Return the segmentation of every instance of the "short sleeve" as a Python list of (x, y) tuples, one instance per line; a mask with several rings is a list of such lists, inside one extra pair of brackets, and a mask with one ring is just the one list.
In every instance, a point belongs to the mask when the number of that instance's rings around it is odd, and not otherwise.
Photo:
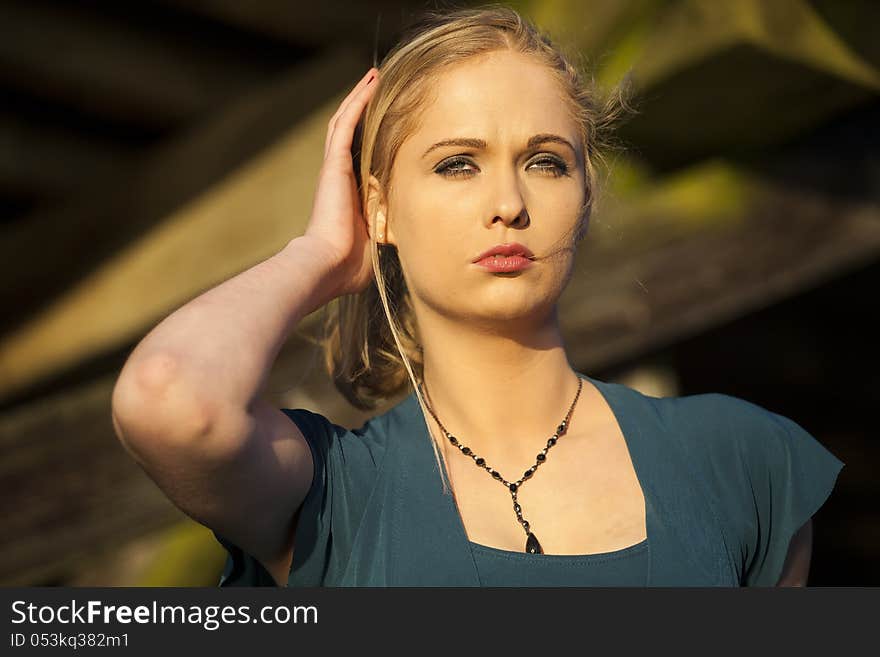
[[(350, 430), (333, 423), (321, 414), (304, 409), (281, 409), (299, 428), (310, 448), (314, 466), (312, 484), (299, 510), (295, 535), (293, 559), (288, 586), (328, 586), (345, 569), (358, 528), (371, 493), (374, 489), (385, 448), (384, 435), (376, 431), (372, 419), (358, 429)], [(227, 559), (218, 586), (275, 586), (275, 581), (258, 560), (215, 531), (214, 536), (227, 551)]]
[(742, 428), (749, 433), (740, 437), (747, 441), (743, 452), (747, 479), (754, 508), (751, 521), (746, 524), (744, 573), (742, 585), (747, 586), (775, 586), (780, 579), (792, 536), (819, 510), (829, 496), (844, 464), (802, 427), (789, 418), (751, 405), (763, 416), (760, 423), (746, 422)]

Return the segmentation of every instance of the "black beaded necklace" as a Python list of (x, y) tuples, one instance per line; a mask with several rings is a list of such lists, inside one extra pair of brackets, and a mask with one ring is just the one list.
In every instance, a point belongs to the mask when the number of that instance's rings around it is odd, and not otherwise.
[[(477, 466), (483, 468), (494, 478), (507, 487), (511, 494), (515, 513), (518, 520), (527, 534), (525, 549), (526, 553), (543, 554), (542, 548), (535, 534), (530, 531), (530, 523), (523, 518), (521, 506), (517, 500), (517, 491), (524, 481), (532, 477), (539, 465), (545, 461), (548, 450), (555, 445), (559, 437), (566, 433), (571, 415), (579, 397), (583, 384), (583, 379), (579, 377), (578, 389), (574, 399), (565, 417), (558, 426), (555, 433), (548, 439), (546, 445), (536, 457), (536, 463), (524, 472), (523, 476), (515, 482), (510, 482), (503, 478), (501, 474), (486, 464), (484, 458), (478, 456), (469, 448), (461, 444), (456, 437), (449, 433), (437, 417), (430, 405), (425, 401), (429, 411), (449, 441), (465, 455), (473, 459)], [(418, 386), (422, 390), (423, 382)]]

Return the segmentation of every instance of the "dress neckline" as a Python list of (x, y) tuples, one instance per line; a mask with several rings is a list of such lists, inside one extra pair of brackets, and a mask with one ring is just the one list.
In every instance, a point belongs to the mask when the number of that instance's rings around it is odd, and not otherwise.
[(569, 562), (574, 561), (588, 563), (609, 561), (637, 555), (648, 545), (648, 539), (646, 538), (630, 546), (607, 552), (568, 555), (550, 554), (542, 554), (538, 555), (525, 552), (512, 551), (481, 544), (470, 540), (468, 542), (472, 550), (490, 555), (533, 562), (537, 561), (544, 562)]
[[(593, 384), (607, 403), (619, 426), (643, 495), (645, 510), (646, 538), (638, 543), (610, 552), (565, 555), (553, 554), (533, 554), (525, 552), (511, 551), (481, 544), (470, 540), (468, 536), (456, 502), (452, 494), (442, 496), (446, 499), (447, 509), (455, 519), (454, 523), (459, 534), (467, 544), (473, 556), (474, 550), (531, 561), (539, 560), (556, 561), (582, 561), (599, 560), (625, 556), (630, 552), (638, 552), (642, 546), (648, 549), (650, 559), (651, 533), (651, 519), (649, 515), (652, 506), (648, 499), (649, 492), (636, 456), (638, 450), (634, 449), (633, 438), (628, 431), (628, 426), (625, 422), (625, 417), (615, 403), (605, 386), (609, 384), (579, 372), (574, 372), (581, 378)], [(433, 439), (424, 420), (421, 424), (429, 448)], [(414, 391), (409, 396), (417, 414), (422, 415)], [(444, 478), (449, 481), (448, 471), (441, 460)]]

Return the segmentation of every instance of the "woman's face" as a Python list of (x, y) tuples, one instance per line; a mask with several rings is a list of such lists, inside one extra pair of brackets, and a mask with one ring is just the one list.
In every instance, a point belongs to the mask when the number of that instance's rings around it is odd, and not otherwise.
[[(584, 165), (578, 127), (564, 106), (558, 84), (543, 66), (520, 54), (502, 51), (469, 60), (446, 70), (433, 86), (434, 100), (422, 114), (418, 129), (403, 143), (394, 162), (387, 208), (386, 240), (395, 244), (418, 315), (422, 304), (447, 317), (492, 327), (500, 320), (544, 320), (566, 285), (572, 268), (576, 230), (585, 196)], [(516, 242), (528, 247), (536, 257), (529, 268), (516, 272), (493, 273), (472, 262), (477, 256), (494, 245)], [(469, 140), (458, 144), (436, 145), (449, 140)]]

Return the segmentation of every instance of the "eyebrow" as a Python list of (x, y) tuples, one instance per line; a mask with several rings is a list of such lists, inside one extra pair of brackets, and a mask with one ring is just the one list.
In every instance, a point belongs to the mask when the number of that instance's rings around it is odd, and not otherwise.
[[(422, 156), (423, 158), (436, 149), (447, 146), (455, 146), (466, 147), (476, 149), (487, 149), (487, 141), (476, 138), (452, 138), (442, 140), (429, 147)], [(546, 143), (557, 143), (566, 146), (577, 155), (577, 151), (570, 141), (558, 135), (549, 133), (543, 133), (535, 135), (528, 140), (527, 148), (533, 148)]]

